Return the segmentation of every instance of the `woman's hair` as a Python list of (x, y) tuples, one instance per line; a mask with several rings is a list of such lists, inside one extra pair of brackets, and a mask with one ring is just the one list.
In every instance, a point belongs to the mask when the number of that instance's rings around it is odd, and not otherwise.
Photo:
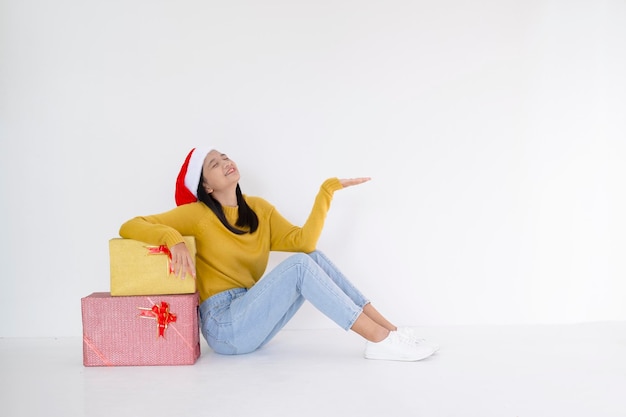
[[(230, 224), (226, 218), (221, 204), (209, 193), (207, 193), (203, 185), (203, 176), (201, 172), (200, 179), (197, 190), (198, 200), (202, 202), (213, 211), (224, 226), (232, 232), (236, 234), (254, 233), (258, 227), (258, 218), (255, 212), (252, 210), (243, 197), (239, 184), (237, 184), (236, 191), (236, 195), (238, 207), (238, 218), (235, 224), (236, 228)], [(248, 232), (239, 228), (249, 228)]]

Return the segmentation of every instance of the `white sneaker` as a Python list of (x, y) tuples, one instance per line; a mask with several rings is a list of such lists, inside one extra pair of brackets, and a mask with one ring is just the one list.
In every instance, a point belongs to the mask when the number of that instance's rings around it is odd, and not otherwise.
[(398, 334), (412, 341), (417, 344), (427, 345), (433, 348), (436, 353), (441, 347), (437, 344), (427, 341), (423, 338), (420, 338), (414, 328), (406, 327), (398, 327), (397, 330)]
[(418, 361), (426, 358), (430, 356), (435, 352), (432, 347), (424, 344), (419, 344), (409, 339), (402, 336), (395, 331), (391, 331), (386, 339), (380, 342), (367, 342), (365, 350), (364, 357), (368, 359), (407, 361)]

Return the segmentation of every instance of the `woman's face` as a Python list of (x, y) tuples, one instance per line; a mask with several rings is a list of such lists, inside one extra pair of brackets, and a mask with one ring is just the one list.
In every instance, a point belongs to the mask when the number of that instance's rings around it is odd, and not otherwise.
[(203, 164), (203, 184), (208, 193), (211, 193), (215, 191), (221, 191), (234, 186), (239, 182), (240, 174), (237, 168), (237, 165), (224, 154), (216, 150), (212, 150), (207, 155)]

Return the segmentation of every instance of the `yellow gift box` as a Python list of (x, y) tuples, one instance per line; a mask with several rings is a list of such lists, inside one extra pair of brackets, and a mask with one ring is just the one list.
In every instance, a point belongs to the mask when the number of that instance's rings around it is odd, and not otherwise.
[[(192, 276), (187, 274), (184, 279), (175, 275), (170, 271), (171, 265), (170, 253), (166, 246), (156, 246), (132, 239), (120, 238), (114, 238), (109, 240), (110, 270), (110, 292), (112, 296), (156, 295), (177, 294), (189, 294), (197, 292), (195, 280)], [(191, 256), (195, 259), (196, 251), (195, 238), (191, 236), (183, 236)]]

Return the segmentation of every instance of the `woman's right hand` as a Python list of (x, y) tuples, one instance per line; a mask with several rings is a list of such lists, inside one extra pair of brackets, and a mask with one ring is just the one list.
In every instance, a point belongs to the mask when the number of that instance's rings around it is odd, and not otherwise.
[(349, 178), (339, 179), (339, 180), (341, 184), (344, 188), (351, 186), (358, 185), (371, 180), (371, 177), (361, 177), (357, 178)]
[(171, 254), (171, 267), (174, 275), (182, 279), (186, 278), (186, 274), (190, 274), (195, 280), (196, 274), (194, 261), (184, 241), (179, 243), (174, 245), (169, 249)]

